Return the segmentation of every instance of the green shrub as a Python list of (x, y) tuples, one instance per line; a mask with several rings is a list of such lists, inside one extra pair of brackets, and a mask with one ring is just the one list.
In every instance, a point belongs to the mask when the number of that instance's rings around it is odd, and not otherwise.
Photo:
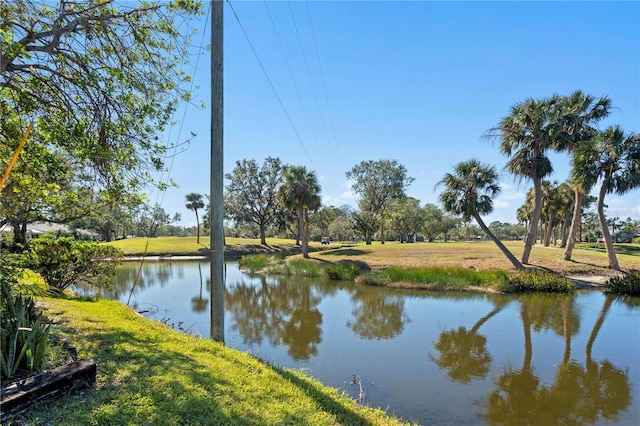
[(631, 242), (634, 244), (640, 244), (640, 237), (635, 237), (637, 238), (633, 238)]
[(618, 276), (610, 278), (605, 285), (603, 291), (607, 293), (612, 293), (624, 295), (640, 296), (640, 270), (631, 270), (630, 273), (624, 276)]
[(485, 287), (506, 281), (507, 273), (499, 270), (485, 271), (477, 271), (472, 269), (457, 267), (438, 267), (407, 269), (396, 267), (386, 268), (380, 273), (380, 280), (391, 282), (406, 282), (424, 284), (429, 284), (441, 288), (457, 288), (473, 286), (480, 287)]
[(354, 265), (332, 264), (334, 263), (325, 265), (322, 269), (322, 272), (325, 277), (332, 280), (343, 280), (347, 281), (354, 280), (356, 276), (360, 275), (360, 269)]
[(241, 268), (253, 272), (260, 271), (272, 263), (267, 255), (263, 254), (257, 254), (253, 255), (248, 255), (241, 258), (238, 263)]
[(304, 260), (295, 260), (290, 262), (284, 262), (273, 265), (267, 268), (267, 273), (289, 276), (295, 276), (318, 277), (322, 276), (322, 269), (320, 265), (314, 261)]
[(0, 268), (0, 286), (1, 290), (0, 309), (0, 375), (3, 380), (14, 378), (18, 373), (31, 373), (40, 371), (47, 355), (51, 350), (49, 342), (49, 329), (50, 325), (44, 316), (37, 310), (34, 300), (30, 297), (19, 294), (14, 294), (13, 287), (17, 282), (19, 271), (3, 262)]
[(519, 271), (511, 274), (508, 281), (499, 289), (505, 293), (541, 292), (555, 292), (566, 293), (575, 291), (577, 287), (571, 280), (551, 273), (535, 270), (527, 270), (525, 271)]
[(93, 241), (78, 241), (68, 237), (62, 238), (42, 238), (34, 239), (31, 244), (27, 262), (28, 267), (40, 274), (50, 289), (57, 293), (61, 293), (71, 285), (82, 282), (94, 287), (103, 287), (109, 285), (122, 256), (121, 250), (109, 245), (102, 245)]

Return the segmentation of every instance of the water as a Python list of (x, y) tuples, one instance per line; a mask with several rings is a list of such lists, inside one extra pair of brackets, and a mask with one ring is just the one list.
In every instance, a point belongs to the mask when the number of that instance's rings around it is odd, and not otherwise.
[[(316, 279), (251, 276), (239, 271), (236, 262), (228, 263), (225, 291), (225, 341), (228, 346), (252, 354), (274, 364), (303, 370), (308, 374), (357, 398), (359, 388), (351, 384), (354, 372), (362, 380), (366, 404), (380, 407), (406, 420), (435, 425), (517, 424), (640, 425), (640, 300), (636, 298), (607, 298), (599, 291), (583, 291), (571, 296), (538, 294), (514, 296), (398, 290)], [(147, 312), (148, 316), (205, 337), (209, 336), (209, 262), (145, 262), (135, 289), (129, 292), (138, 272), (138, 264), (128, 263), (119, 269), (115, 288), (102, 296), (121, 300)]]

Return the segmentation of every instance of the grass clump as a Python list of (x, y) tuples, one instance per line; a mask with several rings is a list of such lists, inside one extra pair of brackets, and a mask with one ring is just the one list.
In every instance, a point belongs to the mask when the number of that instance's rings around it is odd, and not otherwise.
[(603, 290), (606, 293), (612, 293), (622, 295), (640, 296), (640, 270), (631, 270), (628, 275), (612, 277), (606, 283)]
[(289, 276), (322, 277), (322, 269), (321, 265), (314, 261), (301, 259), (302, 260), (295, 260), (287, 262), (280, 262), (267, 268), (267, 272), (271, 274)]
[(457, 267), (441, 267), (415, 268), (407, 269), (396, 267), (390, 267), (384, 269), (379, 273), (368, 274), (358, 281), (365, 284), (376, 285), (387, 285), (393, 283), (400, 283), (418, 288), (424, 288), (436, 290), (463, 290), (472, 287), (483, 287), (488, 288), (498, 284), (504, 283), (508, 278), (507, 271), (497, 270), (480, 271)]
[(322, 268), (322, 272), (324, 276), (328, 279), (335, 280), (352, 281), (360, 274), (360, 270), (357, 266), (353, 265), (348, 265), (337, 263), (329, 263)]
[(506, 293), (544, 292), (570, 293), (574, 291), (578, 288), (571, 280), (554, 274), (537, 270), (528, 270), (524, 271), (519, 271), (511, 274), (508, 281), (500, 287), (500, 291)]
[(245, 270), (252, 272), (260, 271), (272, 264), (271, 260), (267, 255), (263, 254), (256, 254), (252, 255), (248, 255), (241, 258), (238, 262), (240, 267)]

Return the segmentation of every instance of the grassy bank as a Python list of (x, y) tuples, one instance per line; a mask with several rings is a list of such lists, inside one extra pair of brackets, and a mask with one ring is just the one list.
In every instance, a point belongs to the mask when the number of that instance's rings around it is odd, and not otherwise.
[(352, 399), (298, 372), (269, 365), (255, 358), (212, 341), (181, 334), (158, 322), (142, 318), (121, 303), (106, 300), (88, 301), (45, 299), (45, 313), (54, 320), (58, 330), (76, 344), (81, 357), (92, 357), (98, 365), (98, 375), (95, 388), (50, 404), (35, 406), (19, 424), (51, 424), (58, 425), (81, 424), (120, 425), (124, 424), (183, 425), (393, 425), (402, 423), (387, 416), (383, 411), (359, 407)]

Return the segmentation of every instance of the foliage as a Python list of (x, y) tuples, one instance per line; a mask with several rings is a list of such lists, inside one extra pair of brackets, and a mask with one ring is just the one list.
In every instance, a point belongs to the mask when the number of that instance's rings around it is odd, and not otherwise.
[(352, 190), (360, 195), (359, 206), (362, 212), (366, 212), (374, 218), (380, 217), (381, 242), (384, 243), (385, 211), (390, 200), (404, 197), (407, 187), (413, 182), (414, 178), (407, 176), (407, 169), (396, 160), (384, 160), (374, 161), (370, 160), (361, 162), (346, 173), (346, 178), (352, 182)]
[(267, 273), (279, 275), (290, 276), (321, 277), (323, 273), (321, 265), (317, 262), (303, 259), (299, 260), (287, 261), (277, 263), (266, 268)]
[(226, 216), (237, 224), (250, 223), (259, 225), (261, 244), (266, 245), (265, 232), (266, 227), (273, 223), (278, 212), (279, 204), (277, 198), (277, 192), (279, 187), (283, 182), (284, 167), (278, 157), (267, 157), (260, 168), (254, 159), (237, 161), (232, 173), (228, 173), (224, 176), (229, 182), (226, 187), (224, 204)]
[(190, 210), (193, 210), (196, 216), (197, 225), (197, 243), (200, 243), (200, 225), (198, 213), (198, 209), (204, 208), (205, 204), (204, 203), (203, 195), (196, 193), (190, 193), (185, 196), (186, 202), (185, 207)]
[(457, 267), (401, 268), (399, 267), (390, 267), (384, 269), (377, 274), (370, 274), (367, 278), (369, 283), (405, 283), (415, 284), (430, 289), (455, 289), (462, 290), (471, 287), (483, 287), (487, 288), (504, 282), (507, 278), (507, 273), (501, 270), (479, 271), (472, 269)]
[(367, 245), (371, 244), (374, 233), (379, 229), (381, 220), (369, 211), (354, 211), (349, 214), (349, 226), (354, 232), (354, 234), (361, 236), (365, 241)]
[(104, 245), (91, 241), (78, 241), (69, 237), (55, 238), (42, 237), (32, 241), (27, 262), (30, 268), (39, 273), (52, 291), (60, 293), (71, 285), (82, 282), (97, 287), (103, 287), (109, 284), (122, 255), (120, 250), (112, 246)]
[(47, 354), (50, 350), (48, 338), (50, 325), (42, 313), (37, 310), (35, 302), (31, 297), (20, 294), (14, 294), (13, 288), (18, 282), (18, 270), (3, 261), (0, 265), (0, 284), (1, 288), (0, 307), (0, 370), (2, 380), (12, 379), (18, 374), (31, 373), (40, 371)]
[(145, 205), (138, 222), (138, 227), (145, 236), (152, 238), (157, 237), (159, 229), (163, 226), (180, 221), (181, 217), (179, 213), (175, 213), (173, 217), (168, 213), (158, 204), (157, 204), (152, 207)]
[(31, 407), (26, 417), (19, 422), (24, 425), (63, 424), (87, 425), (92, 424), (134, 424), (253, 425), (258, 424), (285, 425), (352, 425), (361, 424), (390, 426), (404, 424), (386, 415), (382, 409), (361, 408), (350, 398), (336, 389), (327, 387), (299, 371), (279, 368), (241, 351), (235, 350), (212, 340), (192, 337), (169, 328), (159, 322), (143, 318), (118, 301), (101, 300), (90, 302), (54, 299), (47, 301), (47, 312), (54, 312), (65, 325), (66, 337), (75, 342), (80, 353), (91, 358), (100, 366), (96, 386), (80, 394), (73, 394), (59, 402)]
[(577, 287), (571, 280), (552, 273), (544, 272), (537, 270), (527, 270), (525, 271), (519, 271), (511, 274), (508, 281), (500, 290), (505, 293), (519, 293), (535, 291), (538, 292), (555, 292), (566, 293), (575, 291)]
[(333, 280), (337, 280), (350, 281), (354, 280), (356, 276), (360, 275), (360, 270), (357, 266), (352, 264), (350, 265), (339, 263), (330, 263), (323, 266), (322, 270), (322, 274), (327, 278)]
[(419, 200), (412, 197), (404, 197), (400, 199), (392, 201), (389, 206), (389, 213), (388, 220), (390, 229), (396, 232), (400, 241), (409, 241), (411, 235), (417, 234), (423, 228), (425, 220), (425, 211), (421, 209)]
[(47, 138), (41, 144), (55, 146), (65, 151), (79, 163), (90, 168), (99, 179), (102, 186), (125, 192), (151, 180), (150, 170), (161, 170), (167, 147), (157, 140), (156, 134), (169, 125), (178, 102), (190, 99), (191, 94), (182, 87), (191, 80), (182, 65), (189, 60), (189, 40), (184, 25), (202, 14), (202, 3), (191, 0), (179, 0), (159, 3), (137, 2), (118, 2), (94, 0), (74, 0), (61, 2), (55, 5), (34, 0), (16, 0), (9, 3), (3, 1), (0, 17), (0, 105), (2, 110), (14, 110), (26, 124), (36, 116), (37, 126)]
[(270, 259), (267, 255), (263, 254), (254, 254), (252, 255), (243, 256), (238, 262), (240, 267), (245, 270), (252, 272), (260, 271), (272, 263)]
[(640, 296), (640, 270), (634, 269), (636, 270), (630, 270), (629, 273), (622, 276), (616, 276), (609, 279), (606, 283), (603, 291), (606, 293), (613, 293), (623, 295)]

